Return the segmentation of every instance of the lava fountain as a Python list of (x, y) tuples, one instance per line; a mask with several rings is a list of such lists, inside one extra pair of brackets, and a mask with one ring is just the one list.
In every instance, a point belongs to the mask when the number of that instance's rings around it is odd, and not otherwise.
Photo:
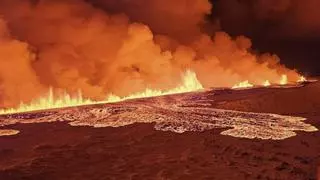
[[(130, 95), (122, 97), (111, 94), (108, 95), (105, 100), (99, 101), (88, 98), (84, 98), (80, 89), (76, 95), (70, 95), (65, 91), (61, 96), (56, 96), (52, 88), (50, 88), (47, 94), (39, 98), (33, 100), (29, 103), (21, 102), (18, 107), (14, 108), (0, 109), (0, 114), (11, 114), (18, 113), (35, 111), (52, 109), (61, 108), (81, 106), (88, 105), (110, 103), (120, 102), (125, 100), (143, 98), (161, 96), (166, 95), (184, 93), (197, 91), (205, 89), (204, 88), (198, 79), (196, 73), (191, 70), (187, 70), (183, 75), (182, 73), (181, 79), (182, 83), (175, 88), (166, 91), (150, 89), (146, 89), (142, 92), (134, 93)], [(234, 85), (231, 89), (239, 89), (252, 88), (258, 85), (252, 84), (247, 80)], [(288, 80), (286, 75), (282, 75), (279, 84), (282, 85), (288, 85)], [(307, 81), (305, 77), (301, 76), (297, 83), (301, 83)], [(264, 87), (269, 87), (271, 85), (268, 79), (263, 84)]]
[(132, 94), (128, 96), (122, 97), (117, 96), (112, 94), (108, 95), (106, 99), (102, 101), (98, 101), (86, 98), (84, 98), (80, 90), (79, 90), (77, 94), (73, 96), (66, 92), (61, 95), (57, 98), (55, 96), (51, 87), (48, 92), (45, 96), (35, 99), (28, 104), (21, 102), (17, 108), (1, 109), (0, 114), (10, 114), (43, 110), (61, 108), (80, 106), (87, 105), (97, 104), (110, 103), (118, 102), (130, 99), (143, 98), (159, 96), (167, 95), (172, 94), (176, 94), (189, 92), (202, 90), (203, 88), (202, 84), (198, 80), (196, 75), (192, 70), (187, 70), (181, 77), (182, 81), (181, 85), (180, 85), (175, 88), (165, 91), (158, 90), (148, 89), (142, 92)]

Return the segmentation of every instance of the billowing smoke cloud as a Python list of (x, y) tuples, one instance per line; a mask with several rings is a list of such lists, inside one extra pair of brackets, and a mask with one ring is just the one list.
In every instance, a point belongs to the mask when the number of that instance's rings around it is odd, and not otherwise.
[(5, 22), (0, 18), (0, 84), (1, 100), (1, 104), (5, 106), (12, 106), (16, 104), (20, 101), (29, 101), (35, 96), (42, 91), (42, 86), (39, 82), (36, 74), (32, 66), (33, 61), (35, 56), (30, 52), (28, 48), (28, 44), (14, 39), (10, 36)]
[(1, 103), (5, 106), (10, 106), (20, 101), (27, 101), (38, 96), (47, 88), (52, 87), (56, 90), (66, 90), (71, 93), (82, 90), (84, 96), (96, 99), (103, 99), (108, 94), (126, 95), (149, 88), (158, 89), (168, 89), (177, 85), (180, 81), (180, 73), (189, 68), (194, 70), (205, 87), (222, 86), (230, 86), (244, 80), (249, 80), (254, 83), (260, 84), (267, 79), (273, 82), (278, 82), (282, 74), (286, 73), (290, 78), (295, 80), (299, 74), (279, 65), (279, 59), (274, 55), (265, 54), (257, 55), (251, 52), (251, 41), (244, 37), (231, 38), (228, 34), (219, 31), (213, 35), (204, 33), (205, 16), (210, 13), (211, 5), (207, 0), (179, 0), (175, 1), (167, 0), (108, 1), (56, 0), (21, 1), (17, 0), (1, 0), (0, 5), (0, 13), (2, 17), (0, 28), (0, 74), (2, 97)]

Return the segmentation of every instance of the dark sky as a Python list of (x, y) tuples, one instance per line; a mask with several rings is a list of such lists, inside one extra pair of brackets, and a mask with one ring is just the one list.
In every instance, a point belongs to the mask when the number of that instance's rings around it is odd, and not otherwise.
[(296, 68), (308, 75), (320, 75), (320, 12), (317, 7), (320, 7), (320, 1), (316, 0), (307, 0), (303, 1), (299, 0), (210, 0), (213, 4), (212, 16), (208, 18), (218, 20), (220, 28), (225, 31), (234, 36), (240, 35), (244, 35), (252, 39), (254, 48), (262, 52), (270, 52), (275, 53), (281, 58), (281, 62), (292, 68)]

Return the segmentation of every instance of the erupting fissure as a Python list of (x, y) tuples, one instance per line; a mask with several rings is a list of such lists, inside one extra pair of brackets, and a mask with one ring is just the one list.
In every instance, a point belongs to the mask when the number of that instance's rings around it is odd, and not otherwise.
[(240, 82), (240, 83), (233, 86), (232, 89), (247, 88), (253, 87), (253, 85), (249, 83), (249, 82), (247, 79), (246, 81)]
[(106, 100), (101, 101), (97, 101), (90, 99), (84, 98), (80, 90), (78, 92), (76, 96), (72, 96), (66, 92), (62, 95), (56, 98), (54, 96), (53, 89), (51, 88), (46, 96), (33, 100), (31, 103), (27, 104), (23, 102), (20, 103), (19, 107), (15, 108), (5, 109), (0, 110), (0, 114), (9, 114), (27, 112), (49, 109), (63, 108), (79, 106), (105, 103), (109, 103), (118, 102), (130, 99), (142, 98), (159, 96), (173, 94), (183, 93), (202, 90), (203, 88), (202, 84), (198, 80), (195, 73), (191, 70), (187, 70), (182, 76), (182, 84), (173, 89), (168, 90), (166, 91), (147, 89), (143, 92), (132, 94), (128, 96), (121, 97), (111, 94), (107, 96)]
[[(257, 85), (252, 84), (247, 80), (242, 82), (241, 82), (233, 86), (232, 89), (238, 89), (247, 88), (251, 88)], [(280, 81), (279, 80), (279, 85), (280, 85), (284, 86), (289, 84), (287, 75), (282, 75)], [(302, 83), (308, 81), (304, 76), (300, 76), (300, 78), (295, 82), (298, 83)], [(267, 81), (264, 81), (262, 85), (265, 87), (267, 87), (271, 86), (271, 84), (269, 80), (265, 80)]]
[[(188, 69), (182, 76), (182, 84), (173, 89), (167, 90), (167, 91), (148, 89), (142, 92), (132, 94), (128, 96), (122, 97), (117, 96), (112, 94), (108, 95), (106, 99), (102, 101), (98, 101), (83, 97), (81, 90), (79, 90), (77, 94), (73, 96), (65, 92), (61, 95), (59, 97), (55, 97), (54, 92), (52, 88), (50, 88), (46, 96), (34, 100), (30, 103), (21, 102), (19, 106), (16, 108), (0, 109), (0, 114), (10, 114), (43, 110), (61, 108), (80, 106), (87, 105), (107, 103), (111, 103), (120, 102), (125, 100), (143, 98), (161, 96), (166, 95), (183, 93), (196, 91), (203, 90), (204, 88), (197, 78), (196, 73)], [(255, 86), (247, 80), (233, 86), (232, 89), (251, 88)], [(282, 75), (279, 85), (284, 85), (288, 84), (287, 77), (286, 75)], [(299, 83), (307, 81), (305, 77), (301, 76), (297, 82)], [(266, 80), (263, 85), (265, 87), (271, 86), (270, 81)]]
[(266, 80), (263, 85), (263, 86), (267, 87), (271, 85), (269, 81), (270, 80)]
[[(219, 28), (215, 29), (216, 23), (206, 18), (212, 13), (212, 3), (207, 0), (199, 0), (195, 1), (187, 0), (140, 0), (130, 1), (108, 0), (94, 5), (90, 0), (66, 0), (62, 1), (48, 0), (35, 1), (31, 0), (0, 0), (0, 106), (6, 109), (0, 110), (0, 114), (14, 113), (101, 103), (119, 102), (128, 99), (157, 96), (194, 91), (211, 87), (230, 87), (234, 89), (260, 86), (284, 85), (295, 82), (301, 83), (305, 81), (304, 77), (299, 78), (298, 72), (282, 65), (278, 56), (268, 53), (256, 53), (250, 39), (244, 36), (231, 36)], [(186, 72), (181, 82), (178, 75), (186, 69), (193, 69)], [(46, 95), (39, 98), (47, 89), (51, 89)], [(68, 94), (78, 89), (80, 91), (74, 95)], [(67, 92), (61, 95), (60, 90)], [(174, 86), (182, 82), (181, 86)]]

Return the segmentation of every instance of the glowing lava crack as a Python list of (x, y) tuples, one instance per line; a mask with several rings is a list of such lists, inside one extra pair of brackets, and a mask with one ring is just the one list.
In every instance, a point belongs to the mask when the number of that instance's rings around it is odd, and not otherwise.
[(254, 138), (279, 140), (295, 136), (295, 131), (305, 131), (310, 132), (318, 130), (314, 126), (304, 123), (305, 118), (263, 113), (255, 113), (216, 109), (211, 107), (212, 99), (208, 99), (208, 93), (200, 93), (192, 93), (142, 99), (132, 100), (111, 104), (104, 104), (87, 106), (40, 112), (19, 114), (5, 115), (0, 116), (1, 126), (5, 126), (18, 123), (34, 123), (64, 121), (69, 122), (70, 125), (75, 126), (108, 127), (116, 127), (129, 125), (135, 123), (155, 123), (155, 129), (165, 131), (170, 131), (178, 133), (182, 133), (188, 131), (202, 131), (217, 128), (231, 128), (220, 134), (246, 138)]

